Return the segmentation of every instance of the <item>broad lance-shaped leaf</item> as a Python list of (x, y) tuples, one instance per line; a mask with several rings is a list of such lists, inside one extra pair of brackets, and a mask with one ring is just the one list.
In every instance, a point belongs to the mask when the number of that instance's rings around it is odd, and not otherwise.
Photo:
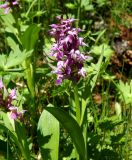
[(81, 129), (76, 121), (66, 112), (59, 108), (55, 107), (47, 107), (44, 109), (51, 113), (55, 118), (56, 116), (56, 118), (68, 132), (71, 137), (74, 144), (77, 150), (81, 160), (85, 160), (86, 159), (85, 156), (85, 145), (84, 140)]
[(29, 26), (24, 33), (21, 38), (21, 41), (24, 48), (25, 49), (28, 51), (34, 49), (36, 42), (38, 38), (38, 34), (40, 30), (40, 26), (39, 28), (38, 25), (33, 24)]
[(59, 123), (57, 119), (50, 113), (48, 111), (44, 110), (41, 115), (38, 123), (38, 138), (39, 146), (41, 150), (41, 154), (43, 159), (49, 159), (50, 156), (50, 159), (54, 160), (58, 160), (59, 144)]
[(19, 142), (21, 146), (21, 150), (25, 159), (28, 160), (30, 160), (30, 156), (29, 145), (27, 139), (26, 132), (25, 128), (21, 122), (17, 122), (16, 120), (15, 125), (15, 131), (17, 135)]
[[(32, 50), (33, 51), (34, 51), (35, 45), (37, 41), (39, 34), (40, 27), (37, 25), (33, 24), (29, 26), (21, 37), (21, 40), (23, 48), (27, 50), (28, 51)], [(34, 73), (34, 66), (33, 64), (35, 55), (33, 55), (34, 52), (32, 52), (32, 55), (29, 59), (28, 57), (23, 64), (24, 68), (28, 68), (27, 69), (25, 72), (26, 76), (25, 76), (27, 80), (27, 84), (29, 89), (31, 93), (32, 98), (33, 97), (35, 96), (34, 75), (35, 71)]]

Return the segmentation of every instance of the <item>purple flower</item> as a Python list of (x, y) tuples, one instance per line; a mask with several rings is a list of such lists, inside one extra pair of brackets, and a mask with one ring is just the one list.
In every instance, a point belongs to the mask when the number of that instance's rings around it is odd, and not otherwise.
[(23, 115), (26, 111), (27, 110), (18, 111), (18, 108), (14, 106), (10, 106), (12, 107), (9, 107), (10, 113), (11, 118), (15, 120), (19, 118), (20, 119), (21, 119)]
[(16, 89), (12, 89), (9, 95), (10, 99), (13, 99), (11, 100), (16, 99)]
[(64, 79), (68, 79), (73, 81), (75, 82), (79, 81), (80, 78), (86, 76), (86, 72), (84, 68), (83, 69), (84, 63), (88, 57), (89, 56), (86, 56), (79, 51), (79, 47), (82, 46), (88, 46), (84, 43), (84, 39), (83, 38), (78, 36), (78, 35), (81, 30), (80, 28), (74, 28), (73, 29), (72, 24), (75, 20), (76, 19), (68, 19), (64, 20), (62, 17), (58, 16), (57, 19), (59, 22), (58, 24), (54, 24), (50, 25), (52, 29), (50, 30), (50, 34), (54, 37), (56, 42), (52, 46), (50, 55), (55, 58), (56, 63), (57, 61), (57, 65), (56, 67), (53, 71), (57, 76), (56, 85), (60, 85)]
[[(16, 95), (16, 89), (13, 89), (9, 92), (8, 92), (3, 83), (1, 79), (0, 81), (0, 107), (4, 107), (2, 108), (6, 111), (9, 111), (10, 113), (10, 117), (15, 120), (18, 119), (22, 120), (22, 117), (26, 110), (18, 111), (18, 107), (13, 106), (13, 101), (16, 100), (17, 96)], [(4, 97), (5, 93), (6, 91), (6, 97)]]
[(10, 113), (11, 118), (13, 119), (17, 119), (18, 117), (18, 108), (14, 106), (10, 106), (12, 107), (9, 107)]
[(0, 80), (0, 88), (1, 90), (4, 86), (2, 80)]
[(56, 80), (56, 85), (60, 85), (62, 82), (62, 78), (57, 77), (59, 78)]
[(78, 73), (79, 76), (81, 77), (85, 77), (86, 76), (86, 72), (84, 68), (81, 68)]
[(18, 4), (17, 0), (10, 0), (12, 1), (8, 0), (5, 0), (5, 3), (1, 5), (0, 4), (0, 8), (3, 8), (4, 10), (5, 15), (6, 14), (9, 13), (9, 12), (12, 7), (13, 6), (18, 5)]

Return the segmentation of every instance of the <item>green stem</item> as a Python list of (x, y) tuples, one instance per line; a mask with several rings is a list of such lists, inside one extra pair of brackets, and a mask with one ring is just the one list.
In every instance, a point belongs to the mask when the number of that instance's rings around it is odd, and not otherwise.
[[(76, 119), (77, 123), (81, 126), (81, 111), (79, 99), (78, 91), (78, 87), (75, 83), (74, 86), (74, 95), (76, 110)], [(78, 153), (77, 152), (76, 150), (76, 156), (77, 160), (80, 160), (80, 157)], [(84, 132), (85, 132), (84, 135), (86, 133), (86, 129)], [(85, 136), (87, 136), (86, 134)], [(85, 129), (88, 127), (84, 126), (87, 127)], [(86, 152), (86, 154), (87, 154), (87, 153)]]
[(31, 95), (34, 99), (35, 95), (35, 92), (34, 79), (33, 65), (31, 64), (31, 60), (29, 59), (28, 58), (25, 62), (26, 71), (25, 69), (26, 74), (27, 84), (31, 93)]
[(36, 0), (34, 0), (31, 4), (26, 14), (26, 18), (30, 12), (30, 11), (35, 3), (38, 1)]
[[(41, 0), (38, 0), (38, 12), (40, 12), (41, 8)], [(38, 16), (38, 25), (40, 22), (40, 16)]]
[(78, 19), (76, 23), (76, 27), (78, 28), (80, 19), (81, 9), (81, 0), (78, 0), (78, 6), (77, 15), (77, 19)]
[(76, 112), (76, 119), (78, 123), (79, 125), (80, 123), (81, 117), (81, 113), (79, 100), (78, 89), (77, 85), (74, 85), (74, 96), (75, 100)]
[(9, 142), (8, 131), (7, 134), (7, 160), (9, 160)]

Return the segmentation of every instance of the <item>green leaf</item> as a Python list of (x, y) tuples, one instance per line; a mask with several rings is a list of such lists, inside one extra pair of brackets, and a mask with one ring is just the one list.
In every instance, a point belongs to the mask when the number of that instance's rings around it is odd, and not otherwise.
[(65, 6), (69, 9), (76, 9), (77, 8), (76, 4), (70, 3), (66, 3)]
[(70, 86), (70, 82), (68, 80), (64, 80), (66, 81), (62, 83), (61, 86), (58, 86), (54, 89), (56, 90), (53, 90), (52, 94), (53, 98), (54, 96), (64, 94), (65, 91), (69, 96), (68, 90), (67, 92), (67, 88)]
[(59, 123), (57, 119), (50, 113), (45, 110), (44, 110), (41, 115), (38, 123), (38, 140), (41, 151), (41, 154), (43, 159), (47, 159), (58, 160), (59, 146)]
[(4, 123), (0, 123), (0, 129), (2, 129), (2, 130), (7, 132), (8, 133), (10, 138), (14, 141), (15, 145), (17, 145), (19, 148), (22, 154), (25, 159), (26, 160), (30, 160), (30, 154), (28, 145), (26, 136), (24, 127), (21, 125), (24, 125), (19, 123), (21, 122), (17, 122), (10, 118), (10, 117), (9, 113), (7, 113), (1, 112), (1, 113), (3, 120)]
[(118, 85), (117, 86), (119, 90), (118, 93), (119, 91), (118, 95), (119, 93), (119, 97), (121, 101), (125, 101), (126, 104), (132, 104), (132, 79), (129, 83), (127, 82), (125, 83), (120, 80)]
[(3, 11), (5, 10), (0, 10), (0, 16), (1, 14), (0, 18), (4, 23), (5, 27), (6, 26), (5, 30), (8, 32), (13, 33), (15, 35), (19, 34), (18, 33), (18, 32), (17, 28), (13, 26), (15, 23), (16, 23), (14, 18), (12, 14), (10, 13), (6, 14), (5, 15)]
[(15, 131), (14, 121), (11, 119), (10, 119), (9, 115), (10, 117), (9, 113), (7, 113), (1, 112), (2, 118), (3, 118), (3, 122), (0, 122), (0, 129), (4, 131), (9, 134), (10, 137), (19, 148), (20, 148), (20, 143), (19, 142), (16, 134)]
[(94, 74), (90, 82), (91, 88), (91, 92), (92, 92), (96, 84), (98, 78), (101, 73), (101, 70), (103, 62), (103, 54), (101, 54), (98, 61), (96, 65), (95, 64), (91, 64), (94, 70)]
[(12, 52), (10, 53), (7, 59), (7, 61), (5, 67), (7, 69), (15, 66), (18, 65), (22, 64), (22, 63), (25, 59), (31, 55), (31, 51), (27, 52), (25, 50), (22, 52), (17, 48), (15, 52), (14, 53)]
[[(21, 37), (21, 41), (24, 49), (27, 51), (32, 51), (32, 54), (35, 47), (36, 42), (38, 38), (40, 27), (37, 26), (39, 25), (33, 24), (29, 26)], [(33, 61), (34, 63), (34, 56), (36, 55), (32, 55), (29, 59), (28, 57), (23, 64), (24, 68), (26, 68), (25, 73), (26, 76), (25, 76), (27, 80), (27, 84), (33, 98), (35, 96), (34, 75), (34, 66)]]
[(5, 125), (8, 129), (9, 130), (13, 133), (14, 132), (15, 134), (15, 127), (14, 122), (10, 117), (9, 113), (6, 113), (2, 112), (2, 115), (3, 121)]
[(98, 3), (99, 7), (102, 7), (103, 5), (107, 5), (107, 2), (109, 1), (105, 0), (97, 0), (97, 5)]
[(110, 47), (110, 46), (104, 43), (105, 44), (102, 44), (98, 46), (93, 46), (92, 50), (90, 51), (96, 55), (101, 55), (103, 51), (103, 56), (106, 58), (108, 58), (112, 55), (113, 51)]
[(38, 38), (38, 34), (40, 30), (40, 26), (39, 28), (38, 25), (33, 24), (29, 26), (24, 33), (21, 38), (22, 44), (25, 50), (26, 49), (28, 51), (34, 49), (35, 45), (36, 42)]
[(66, 112), (59, 108), (55, 107), (46, 107), (45, 109), (49, 112), (55, 117), (57, 118), (57, 119), (68, 132), (71, 137), (74, 144), (79, 154), (81, 159), (84, 160), (85, 158), (85, 145), (84, 140), (81, 129), (76, 121)]
[(0, 14), (2, 14), (0, 17), (0, 18), (2, 21), (4, 25), (3, 31), (4, 31), (6, 35), (5, 36), (7, 40), (8, 44), (11, 48), (13, 50), (18, 46), (20, 45), (19, 32), (15, 24), (16, 24), (16, 21), (14, 17), (13, 18), (13, 14), (9, 13), (8, 14), (4, 14), (2, 10), (0, 10)]
[(117, 126), (122, 124), (126, 122), (122, 120), (119, 120), (117, 116), (111, 116), (113, 117), (101, 119), (99, 122), (99, 126), (102, 130), (106, 131), (110, 130), (111, 131)]
[(23, 157), (24, 155), (25, 159), (30, 160), (30, 156), (29, 145), (27, 141), (27, 138), (25, 129), (23, 125), (24, 124), (19, 123), (21, 122), (15, 121), (15, 129), (17, 136), (18, 139), (20, 144), (21, 144), (21, 149), (23, 153)]
[[(22, 64), (22, 63), (28, 56), (29, 58), (32, 52), (32, 50), (27, 52), (27, 51), (24, 50), (22, 53), (19, 48), (20, 47), (16, 47), (15, 51), (14, 52), (10, 52), (9, 56), (5, 55), (4, 54), (0, 55), (0, 70), (4, 70), (6, 71), (11, 68), (16, 66)], [(15, 69), (16, 71), (18, 70), (19, 72), (19, 69)]]
[(0, 54), (0, 70), (3, 70), (5, 66), (6, 60), (6, 55), (2, 54), (1, 56)]
[(81, 7), (86, 11), (90, 11), (94, 9), (92, 3), (88, 0), (81, 0)]
[(14, 34), (10, 33), (6, 33), (6, 36), (8, 44), (13, 51), (15, 52), (15, 49), (16, 51), (18, 47), (19, 49), (20, 44), (18, 40)]

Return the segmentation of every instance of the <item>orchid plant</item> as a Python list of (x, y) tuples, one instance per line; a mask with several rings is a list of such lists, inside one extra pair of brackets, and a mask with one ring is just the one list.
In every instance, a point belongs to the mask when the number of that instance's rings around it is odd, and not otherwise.
[[(114, 67), (109, 65), (113, 50), (110, 46), (107, 36), (107, 29), (97, 31), (99, 27), (107, 27), (104, 22), (98, 11), (98, 9), (111, 4), (105, 4), (106, 0), (100, 1), (92, 1), (80, 0), (69, 2), (68, 0), (62, 3), (62, 0), (48, 0), (43, 1), (39, 0), (25, 0), (21, 1), (17, 0), (1, 0), (0, 5), (0, 24), (1, 28), (0, 35), (0, 125), (0, 158), (1, 160), (1, 149), (6, 153), (5, 159), (9, 160), (14, 159), (19, 160), (39, 160), (43, 159), (48, 160), (56, 160), (60, 159), (67, 160), (78, 160), (111, 159), (130, 159), (125, 155), (131, 148), (131, 144), (128, 143), (131, 129), (131, 101), (132, 81), (124, 83), (115, 79), (115, 76), (111, 76), (108, 69)], [(93, 21), (97, 21), (101, 17), (102, 21), (94, 24)], [(59, 10), (64, 7), (69, 13)], [(97, 12), (92, 10), (98, 5)], [(124, 87), (129, 93), (123, 91)], [(99, 16), (94, 18), (98, 12)], [(111, 96), (114, 92), (115, 97)], [(55, 4), (56, 8), (53, 7)]]

